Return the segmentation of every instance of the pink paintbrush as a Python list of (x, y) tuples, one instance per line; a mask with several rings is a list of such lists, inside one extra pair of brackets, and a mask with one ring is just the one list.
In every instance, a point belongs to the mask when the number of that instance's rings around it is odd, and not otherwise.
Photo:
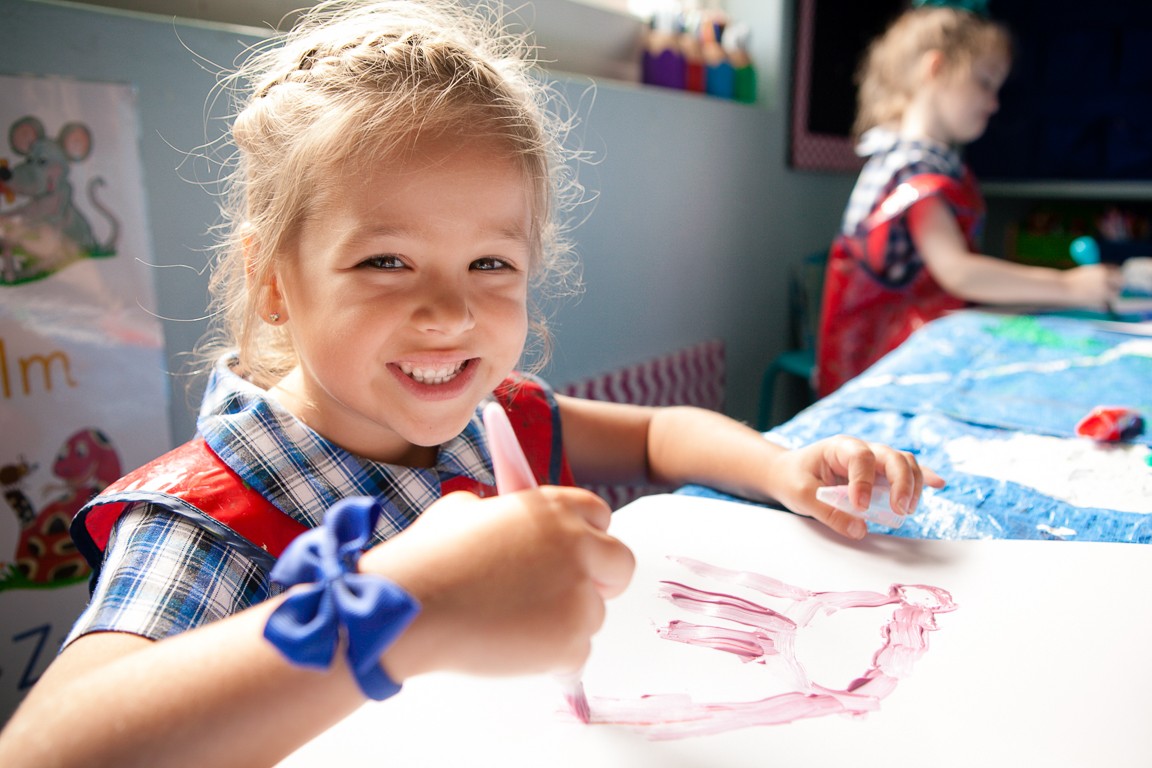
[[(502, 494), (537, 488), (537, 483), (504, 409), (499, 403), (493, 402), (485, 406), (482, 414), (491, 454), (498, 493)], [(590, 707), (584, 691), (580, 673), (567, 677), (559, 677), (566, 700), (574, 715), (584, 724), (590, 721)]]

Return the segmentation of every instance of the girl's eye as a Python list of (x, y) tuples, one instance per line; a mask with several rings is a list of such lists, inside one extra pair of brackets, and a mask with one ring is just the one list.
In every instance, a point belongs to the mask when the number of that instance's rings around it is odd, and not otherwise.
[(397, 255), (380, 255), (371, 257), (361, 262), (361, 266), (373, 269), (382, 270), (398, 270), (404, 268), (404, 263)]
[(514, 270), (514, 266), (510, 263), (501, 259), (494, 257), (485, 257), (476, 260), (472, 264), (473, 269), (481, 271)]

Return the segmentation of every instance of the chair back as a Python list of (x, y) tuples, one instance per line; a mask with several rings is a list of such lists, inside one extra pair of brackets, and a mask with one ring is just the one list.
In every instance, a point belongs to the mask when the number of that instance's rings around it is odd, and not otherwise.
[(827, 263), (827, 249), (809, 253), (792, 269), (789, 285), (789, 315), (791, 349), (815, 350), (818, 337), (825, 274)]

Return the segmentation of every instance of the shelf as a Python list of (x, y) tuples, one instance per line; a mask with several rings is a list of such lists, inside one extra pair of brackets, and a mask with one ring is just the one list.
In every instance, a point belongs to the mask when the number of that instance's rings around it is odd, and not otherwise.
[(1114, 201), (1127, 200), (1152, 200), (1152, 180), (1142, 181), (1088, 181), (1039, 180), (1035, 181), (998, 181), (981, 183), (981, 190), (987, 198), (1025, 198), (1048, 199), (1100, 200)]

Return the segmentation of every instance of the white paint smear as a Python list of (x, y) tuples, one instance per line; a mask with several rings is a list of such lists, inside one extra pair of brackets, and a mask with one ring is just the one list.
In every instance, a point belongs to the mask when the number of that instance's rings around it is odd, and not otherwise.
[(1148, 463), (1150, 449), (1145, 445), (1099, 443), (1083, 438), (1062, 438), (1037, 435), (1017, 434), (1010, 438), (1001, 440), (983, 440), (972, 437), (962, 437), (950, 442), (946, 450), (955, 469), (971, 474), (1012, 482), (1031, 487), (1041, 493), (1079, 507), (1091, 507), (1152, 515), (1152, 467)]

